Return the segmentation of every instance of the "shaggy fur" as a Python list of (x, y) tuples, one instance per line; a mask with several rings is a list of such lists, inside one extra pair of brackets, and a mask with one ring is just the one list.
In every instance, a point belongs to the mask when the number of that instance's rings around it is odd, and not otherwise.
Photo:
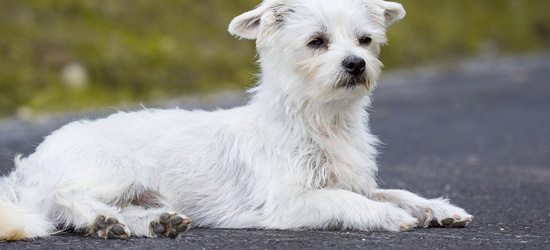
[[(403, 190), (382, 190), (377, 188), (376, 145), (380, 142), (369, 131), (366, 109), (370, 104), (369, 96), (379, 76), (382, 64), (377, 58), (382, 44), (386, 42), (385, 29), (405, 16), (405, 12), (400, 4), (378, 0), (266, 0), (255, 9), (236, 17), (229, 26), (229, 32), (241, 38), (256, 39), (262, 75), (256, 87), (250, 90), (251, 100), (246, 106), (219, 111), (149, 110), (116, 114), (94, 121), (83, 120), (70, 123), (47, 137), (34, 153), (25, 158), (16, 157), (16, 170), (0, 180), (0, 240), (17, 240), (48, 236), (56, 231), (69, 228), (106, 238), (126, 238), (131, 235), (151, 237), (164, 236), (173, 237), (186, 229), (191, 217), (193, 226), (218, 228), (317, 229), (374, 230), (402, 231), (418, 226), (464, 227), (472, 220), (472, 215), (442, 199), (425, 199)], [(355, 58), (360, 65), (345, 63), (346, 58)]]

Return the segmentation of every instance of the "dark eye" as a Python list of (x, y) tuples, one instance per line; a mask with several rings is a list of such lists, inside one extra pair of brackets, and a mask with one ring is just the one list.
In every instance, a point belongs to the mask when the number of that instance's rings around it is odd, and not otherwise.
[(308, 46), (314, 48), (319, 48), (325, 45), (326, 43), (326, 42), (323, 38), (319, 37), (318, 37), (316, 38), (315, 38), (308, 43)]
[(372, 39), (370, 37), (366, 36), (364, 37), (363, 37), (359, 39), (359, 43), (362, 45), (369, 45), (372, 41)]

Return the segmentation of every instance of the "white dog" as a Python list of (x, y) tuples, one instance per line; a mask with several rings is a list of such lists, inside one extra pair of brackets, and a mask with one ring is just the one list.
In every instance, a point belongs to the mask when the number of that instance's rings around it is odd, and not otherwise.
[(472, 220), (472, 216), (443, 199), (425, 199), (404, 190), (382, 190), (377, 188), (376, 137), (370, 134), (366, 109), (370, 102), (369, 96), (379, 76), (382, 64), (377, 58), (381, 46), (386, 42), (385, 29), (406, 15), (400, 4), (378, 0), (266, 0), (255, 9), (236, 17), (229, 26), (229, 32), (242, 38), (256, 39), (262, 75), (256, 87), (249, 91), (252, 96), (248, 106), (211, 112), (174, 110), (146, 110), (130, 113), (120, 113), (94, 121), (79, 121), (68, 124), (46, 138), (33, 154), (25, 158), (16, 157), (16, 170), (0, 181), (0, 240), (17, 240), (43, 237), (67, 228), (106, 238), (126, 238), (131, 235), (150, 237), (175, 237), (190, 225), (201, 227), (226, 228), (382, 230), (400, 231), (419, 226), (465, 227)]

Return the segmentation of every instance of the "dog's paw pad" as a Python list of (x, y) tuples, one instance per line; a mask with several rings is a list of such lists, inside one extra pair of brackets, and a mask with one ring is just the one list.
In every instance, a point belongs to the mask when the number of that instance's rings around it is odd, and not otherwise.
[(177, 237), (181, 233), (185, 232), (189, 228), (189, 224), (192, 223), (190, 219), (186, 217), (185, 218), (176, 214), (163, 213), (160, 216), (158, 221), (153, 221), (150, 223), (152, 231), (156, 235), (160, 237), (165, 237), (173, 239)]
[(455, 219), (449, 218), (445, 218), (447, 219), (443, 219), (441, 222), (442, 225), (445, 226), (449, 226), (453, 224), (454, 220)]
[(107, 218), (101, 214), (96, 220), (93, 225), (91, 229), (91, 234), (97, 237), (108, 239), (127, 239), (130, 235), (127, 229), (125, 229), (125, 225), (120, 223), (116, 218)]

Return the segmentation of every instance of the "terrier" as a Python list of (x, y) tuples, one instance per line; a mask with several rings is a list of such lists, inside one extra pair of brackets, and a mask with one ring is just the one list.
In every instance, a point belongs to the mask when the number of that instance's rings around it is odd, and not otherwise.
[(212, 111), (152, 110), (116, 114), (94, 121), (84, 120), (73, 122), (52, 133), (27, 157), (16, 156), (16, 170), (0, 180), (0, 240), (21, 240), (47, 236), (60, 230), (71, 229), (104, 238), (126, 238), (136, 236), (174, 238), (192, 226), (216, 228), (312, 229), (371, 230), (403, 231), (419, 226), (465, 227), (473, 219), (472, 215), (442, 199), (426, 199), (404, 190), (382, 190), (377, 187), (376, 147), (380, 140), (369, 132), (367, 108), (370, 104), (370, 95), (380, 75), (382, 64), (378, 58), (381, 46), (386, 43), (385, 29), (406, 15), (401, 4), (379, 0), (266, 0), (256, 8), (235, 18), (229, 25), (229, 32), (237, 37), (256, 40), (262, 74), (256, 86), (249, 91), (251, 98), (247, 105), (227, 110)]

